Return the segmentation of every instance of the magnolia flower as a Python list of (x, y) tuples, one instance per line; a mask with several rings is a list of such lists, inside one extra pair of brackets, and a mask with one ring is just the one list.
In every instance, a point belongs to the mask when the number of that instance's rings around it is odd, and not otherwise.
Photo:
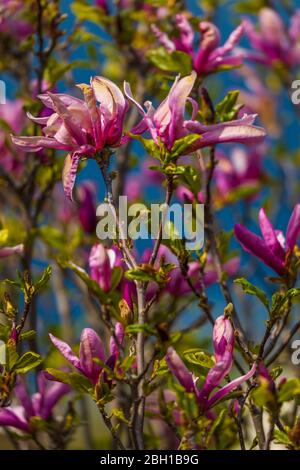
[[(22, 170), (25, 157), (25, 153), (18, 150), (9, 142), (7, 132), (5, 132), (5, 126), (0, 126), (0, 164), (7, 173), (12, 172), (17, 175)], [(0, 119), (4, 121), (11, 132), (20, 133), (25, 123), (26, 117), (23, 109), (24, 103), (20, 98), (13, 101), (7, 100), (6, 103), (0, 106)]]
[(261, 166), (262, 149), (255, 148), (249, 152), (244, 151), (241, 147), (235, 147), (230, 155), (230, 159), (224, 156), (218, 157), (218, 164), (215, 171), (215, 181), (218, 192), (218, 198), (222, 201), (230, 201), (231, 193), (238, 189), (244, 190), (246, 195), (251, 195), (258, 190), (258, 185), (263, 176), (262, 165)]
[[(192, 74), (183, 78), (177, 77), (166, 99), (155, 109), (149, 101), (145, 102), (146, 112), (133, 98), (129, 84), (125, 81), (124, 88), (124, 92), (127, 97), (137, 108), (139, 112), (143, 117), (142, 121), (135, 127), (131, 131), (132, 134), (137, 135), (149, 131), (153, 140), (159, 146), (161, 141), (169, 152), (176, 141), (192, 133), (199, 134), (199, 140), (197, 140), (182, 152), (187, 154), (204, 147), (226, 142), (255, 143), (262, 141), (265, 136), (265, 132), (262, 128), (253, 126), (256, 115), (245, 115), (238, 119), (222, 123), (210, 125), (205, 125), (195, 120), (198, 113), (198, 105), (193, 99), (189, 97), (196, 79), (196, 73), (192, 71)], [(192, 103), (193, 111), (190, 121), (185, 119), (185, 111), (187, 100)]]
[(124, 338), (124, 330), (121, 323), (117, 323), (115, 327), (115, 333), (118, 343), (117, 345), (114, 339), (110, 341), (110, 355), (107, 360), (106, 357), (103, 343), (97, 333), (92, 328), (86, 328), (82, 331), (80, 339), (80, 346), (79, 357), (76, 356), (69, 345), (57, 338), (53, 335), (49, 334), (51, 340), (54, 345), (70, 364), (71, 364), (83, 375), (90, 380), (93, 384), (97, 383), (104, 368), (101, 365), (94, 361), (94, 359), (98, 359), (102, 362), (107, 364), (112, 369), (113, 369), (119, 356), (119, 347), (122, 343)]
[(193, 375), (187, 368), (179, 356), (173, 348), (169, 347), (167, 352), (166, 359), (169, 368), (172, 373), (178, 380), (188, 393), (194, 393), (199, 404), (202, 410), (207, 410), (215, 405), (221, 399), (228, 395), (243, 383), (251, 378), (256, 373), (256, 366), (255, 362), (248, 373), (230, 382), (213, 393), (213, 390), (218, 387), (231, 370), (233, 362), (234, 332), (230, 320), (224, 315), (217, 318), (214, 325), (213, 334), (213, 340), (215, 364), (209, 371), (207, 375), (204, 384), (200, 390), (196, 385), (196, 379)]
[(153, 24), (152, 30), (161, 44), (171, 53), (176, 50), (184, 52), (191, 56), (194, 70), (201, 76), (230, 67), (234, 67), (242, 65), (243, 54), (232, 54), (233, 50), (239, 41), (243, 33), (243, 24), (239, 25), (231, 34), (223, 46), (220, 46), (220, 30), (213, 24), (206, 21), (199, 22), (200, 42), (198, 49), (194, 51), (194, 43), (195, 35), (193, 30), (186, 17), (182, 14), (176, 14), (176, 23), (180, 36), (170, 39), (167, 34), (163, 33)]
[(30, 9), (33, 5), (30, 0), (25, 3), (23, 0), (2, 0), (0, 7), (0, 33), (12, 35), (13, 34), (16, 39), (20, 40), (24, 40), (28, 36), (34, 32), (34, 27), (25, 18), (26, 14)]
[(259, 224), (263, 238), (256, 235), (240, 224), (236, 224), (234, 228), (235, 236), (244, 249), (244, 250), (257, 257), (281, 276), (285, 274), (288, 268), (289, 255), (293, 252), (295, 246), (300, 233), (300, 204), (297, 204), (294, 209), (289, 220), (285, 238), (282, 232), (274, 229), (263, 208), (260, 209), (259, 214)]
[(22, 254), (24, 249), (24, 245), (22, 244), (20, 244), (15, 246), (9, 247), (0, 247), (0, 259), (3, 258), (5, 258), (14, 254)]
[(36, 152), (44, 148), (52, 148), (69, 152), (66, 158), (63, 173), (63, 184), (66, 195), (71, 198), (80, 157), (89, 157), (94, 156), (106, 147), (117, 147), (121, 142), (124, 116), (126, 111), (126, 103), (123, 95), (117, 86), (108, 79), (98, 76), (91, 78), (91, 85), (82, 84), (78, 86), (84, 94), (84, 101), (66, 94), (57, 94), (49, 93), (38, 95), (44, 105), (54, 112), (49, 116), (35, 118), (29, 114), (29, 116), (34, 122), (43, 126), (43, 136), (25, 137), (12, 137), (13, 143), (25, 151)]
[[(176, 266), (169, 274), (169, 280), (166, 286), (165, 291), (176, 297), (189, 294), (193, 291), (187, 281), (183, 279), (180, 267), (179, 268), (177, 258), (165, 245), (161, 245), (159, 249), (156, 264), (158, 266), (163, 257), (164, 262), (172, 264)], [(190, 261), (188, 265), (188, 271), (187, 275), (191, 281), (195, 289), (201, 289), (203, 286), (208, 287), (218, 281), (218, 274), (215, 268), (211, 255), (209, 255), (206, 261), (204, 272), (202, 277), (199, 261)], [(232, 275), (236, 273), (239, 267), (240, 261), (238, 257), (234, 257), (229, 260), (223, 265), (223, 269), (228, 275)], [(157, 288), (156, 284), (150, 283), (147, 292), (147, 296), (151, 297)], [(147, 249), (143, 256), (143, 261), (146, 262), (149, 260), (149, 253)]]
[(32, 395), (29, 395), (23, 382), (20, 381), (14, 389), (15, 393), (20, 405), (0, 408), (0, 425), (5, 426), (10, 426), (25, 432), (28, 433), (31, 431), (31, 421), (33, 417), (38, 417), (44, 420), (48, 420), (51, 416), (53, 409), (60, 399), (70, 391), (70, 387), (68, 385), (60, 383), (52, 383), (47, 380), (43, 372), (40, 372), (38, 376), (38, 392)]
[(89, 258), (90, 275), (92, 279), (96, 281), (104, 292), (108, 292), (111, 287), (111, 280), (112, 270), (115, 265), (116, 259), (116, 252), (112, 249), (108, 249), (102, 244), (97, 244), (92, 247)]
[[(98, 283), (103, 291), (108, 292), (111, 288), (112, 272), (113, 268), (120, 267), (124, 270), (126, 269), (122, 253), (117, 247), (107, 248), (101, 244), (96, 244), (92, 247), (89, 258), (90, 277)], [(118, 288), (122, 293), (123, 298), (131, 309), (133, 308), (133, 302), (136, 297), (136, 288), (134, 282), (123, 277), (118, 287)]]
[(281, 62), (288, 67), (292, 67), (300, 63), (300, 46), (299, 42), (300, 36), (300, 10), (297, 10), (292, 17), (289, 28), (287, 30), (279, 14), (272, 9), (267, 7), (261, 9), (259, 13), (259, 31), (256, 30), (252, 22), (248, 19), (244, 20), (244, 29), (247, 36), (254, 51), (246, 52), (246, 58), (268, 65), (273, 65), (277, 62)]

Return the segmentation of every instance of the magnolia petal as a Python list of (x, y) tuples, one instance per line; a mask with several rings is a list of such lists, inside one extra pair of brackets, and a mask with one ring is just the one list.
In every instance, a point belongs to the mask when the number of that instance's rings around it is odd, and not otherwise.
[(284, 261), (285, 257), (285, 252), (278, 240), (277, 234), (272, 225), (266, 214), (265, 210), (262, 207), (259, 212), (259, 223), (262, 234), (266, 244), (273, 253), (277, 256)]
[(24, 415), (24, 411), (22, 407), (7, 407), (5, 408), (0, 408), (0, 425), (3, 426), (10, 426), (23, 431), (28, 432), (29, 432), (29, 426), (23, 415)]
[[(74, 138), (78, 145), (82, 145), (86, 144), (86, 135), (78, 125), (75, 118), (73, 117), (72, 112), (68, 110), (68, 109), (58, 96), (54, 94), (48, 93), (53, 102), (53, 106), (55, 111), (63, 121), (65, 126), (70, 134)], [(83, 103), (83, 110), (85, 105)]]
[[(233, 354), (232, 350), (227, 350), (225, 347), (222, 356), (216, 355), (221, 358), (218, 361), (209, 371), (207, 375), (203, 386), (201, 390), (197, 391), (197, 398), (199, 402), (202, 406), (206, 407), (210, 395), (214, 388), (218, 387), (223, 380), (230, 371), (232, 366), (233, 360)], [(224, 343), (224, 341), (221, 342)]]
[(290, 218), (287, 229), (286, 236), (286, 243), (287, 247), (291, 250), (293, 250), (297, 242), (300, 232), (300, 204), (297, 204), (294, 209)]
[(181, 385), (185, 388), (187, 392), (194, 392), (195, 387), (192, 375), (176, 352), (172, 347), (169, 347), (167, 351), (166, 357), (166, 361), (169, 368), (173, 375), (177, 378)]
[(209, 400), (206, 407), (210, 408), (215, 405), (215, 403), (221, 399), (222, 398), (229, 394), (235, 389), (243, 383), (248, 380), (255, 374), (256, 370), (256, 363), (254, 363), (252, 367), (248, 373), (232, 381), (228, 384), (223, 387), (214, 394)]
[(53, 382), (55, 383), (50, 383), (46, 390), (44, 395), (40, 412), (43, 419), (46, 420), (50, 417), (52, 410), (59, 400), (63, 396), (70, 392), (71, 389), (69, 385), (63, 383), (57, 382)]
[(80, 362), (79, 358), (76, 356), (69, 345), (56, 337), (50, 333), (49, 335), (50, 339), (55, 347), (57, 348), (67, 361), (71, 363), (74, 367), (81, 371)]
[(75, 153), (68, 154), (65, 159), (62, 176), (64, 191), (67, 197), (73, 201), (73, 189), (75, 182), (80, 156), (77, 152), (73, 152)]
[(169, 106), (171, 114), (171, 119), (169, 129), (169, 135), (170, 145), (172, 146), (173, 142), (182, 136), (183, 125), (186, 102), (188, 97), (192, 90), (197, 76), (196, 72), (192, 71), (191, 75), (185, 77), (178, 81), (177, 85), (170, 91), (169, 96)]
[(103, 368), (100, 365), (93, 361), (94, 358), (99, 359), (103, 362), (105, 361), (105, 354), (104, 347), (101, 340), (97, 334), (93, 329), (89, 328), (85, 328), (82, 332), (80, 340), (80, 365), (83, 372), (89, 379), (96, 383)]
[(0, 258), (4, 258), (10, 256), (14, 254), (22, 254), (24, 250), (24, 245), (22, 244), (17, 245), (12, 247), (1, 247), (0, 250)]
[(266, 244), (265, 241), (241, 225), (237, 223), (234, 228), (234, 232), (237, 239), (244, 249), (246, 251), (262, 260), (265, 264), (273, 269), (281, 276), (284, 272), (284, 265), (281, 259), (277, 258), (271, 251)]
[(80, 85), (76, 85), (83, 91), (85, 101), (90, 114), (94, 137), (96, 144), (97, 148), (100, 148), (102, 146), (101, 131), (101, 119), (94, 92), (92, 87), (84, 84)]
[(19, 136), (21, 137), (11, 136), (12, 142), (18, 147), (25, 151), (32, 152), (37, 152), (45, 148), (53, 148), (59, 150), (66, 150), (68, 151), (72, 149), (72, 147), (63, 144), (59, 142), (52, 138), (40, 136), (33, 136), (27, 137)]
[(175, 45), (173, 41), (169, 38), (167, 34), (161, 31), (157, 26), (152, 24), (151, 27), (151, 29), (155, 36), (159, 42), (167, 51), (171, 53), (172, 52), (176, 50)]
[[(74, 97), (68, 94), (60, 93), (58, 93), (54, 95), (67, 107), (73, 105), (80, 106), (84, 105), (84, 103), (81, 99), (77, 98)], [(46, 94), (41, 94), (37, 95), (37, 96), (47, 108), (54, 110), (54, 104), (52, 98), (53, 94), (45, 93)]]

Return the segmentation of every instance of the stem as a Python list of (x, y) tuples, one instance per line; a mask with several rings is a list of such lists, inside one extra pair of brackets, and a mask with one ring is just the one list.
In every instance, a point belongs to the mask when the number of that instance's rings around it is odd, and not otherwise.
[(98, 406), (98, 408), (100, 412), (104, 422), (107, 428), (111, 434), (113, 439), (118, 447), (122, 450), (126, 450), (122, 442), (117, 434), (115, 429), (111, 422), (111, 420), (106, 413), (103, 407)]
[[(160, 222), (159, 231), (158, 236), (155, 243), (153, 251), (150, 258), (149, 263), (152, 267), (154, 265), (157, 258), (158, 253), (161, 243), (162, 239), (164, 222), (165, 222), (164, 218), (162, 216), (162, 220)], [(165, 206), (169, 206), (172, 197), (173, 191), (173, 176), (167, 176), (167, 186), (166, 190), (165, 203), (164, 201)]]
[(262, 410), (258, 408), (254, 405), (252, 404), (250, 408), (252, 418), (256, 433), (258, 441), (259, 448), (260, 450), (264, 450), (265, 444), (265, 434), (263, 425), (262, 414)]
[[(144, 425), (145, 403), (144, 387), (145, 379), (144, 375), (145, 363), (145, 336), (143, 331), (139, 331), (137, 335), (136, 351), (138, 380), (137, 389), (137, 403), (135, 425), (133, 430), (136, 440), (137, 448), (140, 450), (144, 449), (143, 430)], [(142, 327), (145, 323), (145, 287), (144, 283), (138, 282), (136, 283), (137, 289), (138, 315), (138, 324)]]

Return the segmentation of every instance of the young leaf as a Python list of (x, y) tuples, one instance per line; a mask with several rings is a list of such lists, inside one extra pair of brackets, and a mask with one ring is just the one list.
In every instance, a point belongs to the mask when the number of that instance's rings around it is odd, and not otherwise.
[(240, 284), (243, 289), (244, 292), (255, 296), (261, 301), (268, 311), (269, 311), (269, 302), (267, 297), (265, 293), (259, 288), (254, 285), (244, 278), (239, 278), (234, 280), (234, 283), (239, 284)]
[(30, 351), (28, 351), (21, 356), (15, 364), (13, 368), (13, 370), (17, 373), (24, 374), (31, 370), (32, 369), (38, 366), (42, 363), (43, 359), (40, 355), (34, 352)]

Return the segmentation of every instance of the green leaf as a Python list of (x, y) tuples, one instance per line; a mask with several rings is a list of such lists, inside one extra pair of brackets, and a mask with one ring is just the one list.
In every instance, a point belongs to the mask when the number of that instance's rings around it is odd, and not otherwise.
[(293, 447), (293, 445), (291, 441), (286, 433), (277, 429), (274, 430), (275, 441), (278, 443), (288, 446), (288, 447), (291, 446)]
[(63, 268), (68, 268), (72, 270), (86, 285), (90, 291), (101, 303), (106, 304), (110, 303), (110, 298), (108, 294), (102, 290), (97, 282), (90, 278), (87, 272), (82, 268), (78, 266), (74, 263), (61, 257), (57, 259), (58, 264)]
[(82, 393), (86, 393), (90, 394), (93, 389), (91, 382), (84, 376), (75, 372), (71, 372), (69, 373), (58, 370), (51, 368), (46, 369), (47, 374), (48, 373), (59, 381), (69, 385), (78, 392)]
[(239, 109), (239, 106), (237, 106), (237, 102), (239, 95), (239, 90), (229, 91), (228, 93), (222, 101), (217, 104), (215, 108), (217, 116), (221, 122), (225, 122), (234, 119)]
[(234, 280), (234, 283), (238, 284), (242, 287), (244, 292), (255, 296), (261, 301), (268, 311), (269, 311), (269, 302), (266, 294), (259, 288), (254, 285), (244, 278), (239, 278)]
[(36, 335), (36, 331), (32, 330), (31, 330), (24, 332), (19, 335), (19, 339), (20, 341), (24, 341), (32, 339)]
[(148, 51), (146, 55), (149, 61), (158, 68), (163, 71), (180, 73), (183, 75), (187, 75), (191, 73), (192, 69), (192, 61), (191, 56), (183, 52), (179, 51), (168, 52), (164, 47), (159, 47), (159, 48)]
[(188, 135), (175, 141), (172, 148), (170, 152), (170, 158), (172, 159), (177, 158), (182, 155), (184, 155), (185, 151), (195, 142), (201, 139), (201, 136), (198, 134), (190, 134)]
[(140, 325), (138, 324), (130, 324), (132, 325), (128, 325), (125, 330), (127, 334), (135, 334), (141, 332), (143, 332), (149, 335), (156, 335), (156, 330), (149, 325), (147, 324)]
[(49, 282), (52, 272), (52, 267), (50, 266), (48, 266), (44, 271), (41, 277), (35, 284), (35, 291), (39, 291), (40, 290)]
[(89, 21), (94, 23), (98, 25), (107, 25), (111, 21), (109, 16), (105, 12), (104, 10), (98, 7), (87, 4), (81, 1), (76, 1), (71, 3), (71, 9), (72, 11), (79, 21)]
[(154, 140), (150, 139), (146, 139), (138, 135), (130, 134), (132, 138), (134, 138), (140, 142), (141, 143), (148, 154), (149, 155), (156, 159), (161, 160), (163, 153), (165, 153), (165, 150), (163, 145), (157, 145), (157, 144)]
[(31, 370), (32, 369), (38, 366), (42, 363), (43, 359), (40, 355), (34, 352), (30, 351), (28, 351), (21, 356), (16, 363), (13, 369), (16, 373), (24, 374)]
[(288, 379), (281, 387), (278, 393), (278, 398), (280, 403), (281, 403), (292, 400), (293, 399), (300, 395), (300, 379), (298, 378)]
[(215, 362), (212, 357), (203, 351), (199, 349), (194, 348), (188, 350), (183, 353), (185, 360), (190, 363), (203, 367), (210, 369), (211, 368), (215, 365)]
[(115, 267), (114, 269), (113, 267), (111, 278), (111, 285), (110, 292), (114, 291), (118, 286), (122, 279), (123, 275), (123, 269), (120, 267)]

